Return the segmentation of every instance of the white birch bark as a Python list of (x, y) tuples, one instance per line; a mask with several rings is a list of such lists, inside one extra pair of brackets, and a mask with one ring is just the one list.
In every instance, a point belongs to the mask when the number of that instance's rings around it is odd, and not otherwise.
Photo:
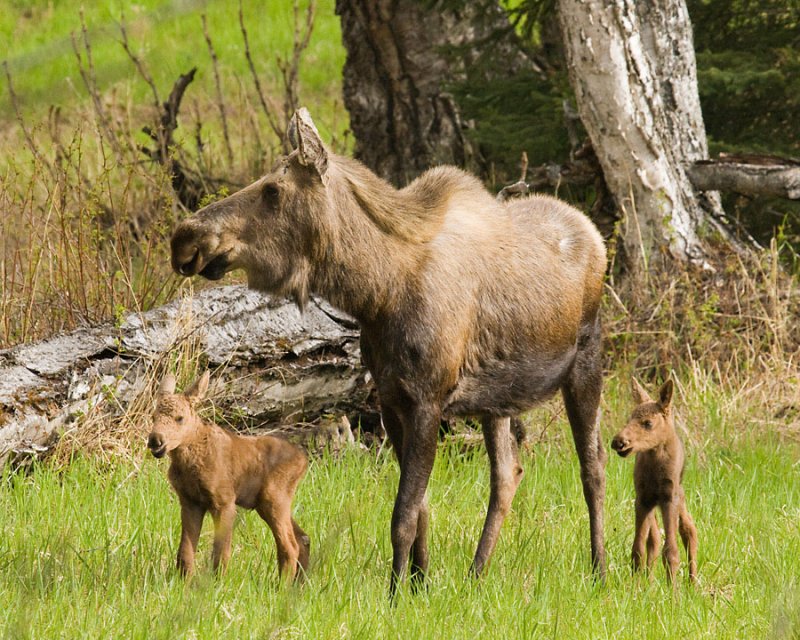
[(706, 137), (699, 101), (691, 26), (684, 0), (559, 0), (559, 16), (571, 81), (582, 120), (588, 132), (610, 188), (624, 215), (623, 242), (630, 269), (635, 273), (652, 268), (666, 268), (673, 260), (702, 262), (704, 253), (698, 231), (709, 210), (721, 211), (717, 194), (698, 197), (684, 170), (693, 161), (707, 157)]

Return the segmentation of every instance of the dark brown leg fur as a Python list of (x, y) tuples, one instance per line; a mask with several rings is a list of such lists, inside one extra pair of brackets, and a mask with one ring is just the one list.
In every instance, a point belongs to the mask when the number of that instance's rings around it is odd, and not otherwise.
[(516, 442), (511, 433), (509, 416), (501, 418), (486, 416), (482, 421), (485, 444), (490, 462), (491, 472), (491, 484), (489, 505), (485, 522), (471, 570), (475, 576), (479, 576), (488, 561), (496, 544), (503, 522), (510, 508), (515, 494), (523, 475), (523, 470), (518, 461)]
[(585, 499), (589, 510), (591, 548), (593, 568), (602, 581), (605, 577), (606, 567), (603, 526), (603, 508), (605, 493), (605, 471), (606, 453), (600, 438), (598, 411), (602, 386), (602, 378), (600, 354), (600, 325), (597, 319), (593, 324), (583, 326), (579, 336), (576, 359), (562, 392), (581, 468), (581, 477)]

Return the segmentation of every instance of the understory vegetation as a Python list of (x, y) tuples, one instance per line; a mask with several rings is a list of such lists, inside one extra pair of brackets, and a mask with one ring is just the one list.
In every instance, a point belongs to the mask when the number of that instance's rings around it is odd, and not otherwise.
[[(631, 410), (629, 377), (636, 374), (649, 389), (673, 375), (680, 434), (687, 448), (686, 499), (699, 531), (699, 587), (687, 584), (683, 548), (681, 579), (673, 592), (659, 562), (652, 580), (629, 573), (633, 525), (632, 461), (609, 457), (605, 514), (610, 576), (604, 586), (591, 580), (587, 515), (570, 432), (559, 397), (526, 416), (527, 438), (521, 460), (526, 472), (492, 562), (481, 582), (467, 578), (490, 490), (484, 445), (465, 424), (443, 439), (431, 481), (431, 573), (427, 589), (389, 602), (390, 519), (399, 473), (390, 448), (355, 448), (314, 457), (296, 498), (296, 519), (312, 538), (311, 572), (304, 585), (278, 586), (273, 543), (268, 529), (254, 513), (239, 513), (229, 572), (217, 580), (210, 573), (211, 522), (201, 536), (198, 575), (186, 585), (173, 569), (180, 527), (178, 504), (166, 481), (166, 463), (145, 454), (150, 396), (122, 415), (96, 411), (75, 423), (50, 458), (0, 476), (0, 636), (11, 638), (91, 637), (174, 638), (261, 637), (288, 638), (533, 638), (796, 638), (800, 632), (800, 310), (797, 228), (779, 224), (794, 211), (771, 202), (768, 249), (750, 254), (721, 249), (710, 268), (656, 276), (632, 289), (611, 268), (604, 303), (606, 383), (601, 427), (606, 444)], [(348, 152), (347, 113), (339, 101), (344, 54), (332, 0), (307, 3), (265, 2), (256, 7), (235, 0), (182, 2), (90, 3), (80, 16), (73, 3), (0, 1), (0, 39), (8, 44), (0, 115), (0, 350), (159, 305), (190, 288), (170, 271), (168, 237), (176, 221), (201, 204), (223, 196), (262, 174), (282, 152), (287, 115), (298, 103), (307, 106), (335, 151)], [(709, 33), (700, 56), (707, 104), (717, 104), (742, 59), (723, 65)], [(203, 369), (202, 357), (188, 348), (167, 365), (183, 382)], [(187, 83), (172, 124), (161, 119), (176, 81), (195, 66), (198, 74)], [(560, 100), (539, 86), (533, 96), (545, 121), (560, 120)], [(550, 136), (553, 149), (567, 149), (550, 125), (530, 135)], [(727, 125), (715, 118), (710, 129), (716, 143)], [(787, 53), (780, 69), (797, 67), (796, 53)], [(785, 145), (760, 151), (794, 153), (797, 146)], [(477, 114), (486, 104), (470, 94)], [(186, 181), (175, 185), (176, 165)]]
[[(211, 523), (208, 518), (200, 541), (197, 577), (185, 585), (173, 568), (179, 533), (179, 508), (165, 477), (166, 463), (144, 454), (144, 444), (110, 467), (81, 456), (60, 471), (49, 465), (3, 478), (0, 507), (5, 515), (0, 528), (0, 624), (9, 638), (68, 637), (195, 638), (234, 637), (319, 638), (435, 637), (796, 638), (800, 592), (800, 484), (796, 483), (798, 446), (775, 430), (765, 430), (734, 397), (710, 393), (701, 380), (679, 377), (676, 402), (689, 455), (685, 481), (688, 504), (699, 530), (699, 585), (694, 589), (688, 582), (683, 548), (680, 578), (674, 592), (667, 584), (659, 562), (651, 578), (631, 576), (629, 562), (633, 531), (632, 461), (613, 457), (607, 464), (606, 534), (610, 573), (604, 587), (593, 582), (589, 568), (588, 522), (571, 435), (559, 403), (552, 403), (528, 416), (529, 439), (521, 458), (526, 472), (488, 572), (478, 583), (467, 577), (483, 518), (488, 490), (488, 464), (480, 443), (452, 435), (441, 446), (430, 484), (432, 561), (428, 588), (415, 595), (404, 589), (393, 606), (388, 599), (389, 521), (399, 472), (390, 450), (352, 448), (337, 456), (315, 457), (295, 500), (295, 516), (312, 538), (311, 572), (304, 586), (277, 586), (274, 543), (266, 525), (251, 512), (239, 512), (229, 573), (216, 580), (210, 572)], [(604, 396), (603, 434), (608, 440), (630, 409), (626, 376), (611, 376)]]

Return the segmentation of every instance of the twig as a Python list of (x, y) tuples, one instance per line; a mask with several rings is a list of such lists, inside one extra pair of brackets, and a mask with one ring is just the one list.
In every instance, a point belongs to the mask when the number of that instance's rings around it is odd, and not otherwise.
[(305, 22), (305, 32), (301, 30), (299, 15), (300, 11), (299, 0), (293, 0), (294, 27), (292, 57), (290, 63), (279, 57), (277, 63), (282, 75), (284, 86), (284, 116), (288, 124), (292, 116), (299, 106), (298, 88), (299, 68), (302, 56), (309, 43), (313, 30), (316, 7), (316, 0), (311, 0), (306, 11)]
[(233, 164), (233, 153), (229, 133), (226, 113), (221, 88), (218, 66), (218, 59), (209, 34), (206, 15), (204, 12), (201, 16), (204, 35), (212, 62), (216, 88), (217, 105), (220, 115), (223, 129), (223, 133), (229, 164)]
[(286, 127), (280, 125), (274, 113), (275, 105), (268, 105), (252, 57), (249, 44), (249, 40), (244, 20), (242, 4), (241, 0), (239, 2), (239, 22), (245, 48), (245, 54), (258, 97), (265, 115), (269, 124), (273, 131), (281, 141), (284, 152), (291, 152), (286, 135)]
[(142, 77), (150, 88), (153, 95), (155, 108), (158, 108), (161, 102), (156, 85), (141, 59), (135, 55), (130, 47), (123, 15), (119, 24), (119, 28), (122, 38), (121, 44), (127, 54), (136, 67)]
[(46, 159), (42, 156), (35, 143), (30, 132), (26, 126), (20, 108), (17, 94), (14, 90), (12, 82), (12, 78), (8, 63), (5, 59), (2, 64), (6, 75), (9, 94), (11, 104), (14, 110), (15, 116), (23, 133), (27, 145), (33, 156), (40, 162), (42, 166), (46, 167), (54, 182), (57, 182), (55, 170)]
[(84, 67), (83, 61), (74, 32), (71, 35), (72, 44), (78, 63), (79, 72), (86, 88), (92, 99), (100, 131), (105, 130), (107, 139), (118, 156), (122, 157), (122, 149), (110, 125), (104, 110), (97, 85), (95, 71), (91, 51), (91, 47), (82, 6), (80, 11), (83, 45), (86, 56), (86, 67)]

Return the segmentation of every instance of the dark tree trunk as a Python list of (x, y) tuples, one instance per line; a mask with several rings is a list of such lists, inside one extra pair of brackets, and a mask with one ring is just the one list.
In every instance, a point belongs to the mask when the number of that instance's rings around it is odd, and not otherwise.
[[(474, 60), (488, 40), (509, 39), (515, 37), (505, 14), (496, 3), (467, 2), (457, 9), (449, 5), (430, 7), (418, 0), (336, 0), (336, 12), (341, 18), (343, 40), (348, 53), (344, 69), (344, 98), (356, 142), (355, 156), (380, 175), (397, 185), (403, 185), (431, 166), (438, 164), (453, 164), (464, 167), (472, 166), (474, 154), (466, 138), (457, 106), (447, 90), (447, 84), (461, 79), (467, 64)], [(512, 58), (520, 54), (511, 47), (507, 52)]]

